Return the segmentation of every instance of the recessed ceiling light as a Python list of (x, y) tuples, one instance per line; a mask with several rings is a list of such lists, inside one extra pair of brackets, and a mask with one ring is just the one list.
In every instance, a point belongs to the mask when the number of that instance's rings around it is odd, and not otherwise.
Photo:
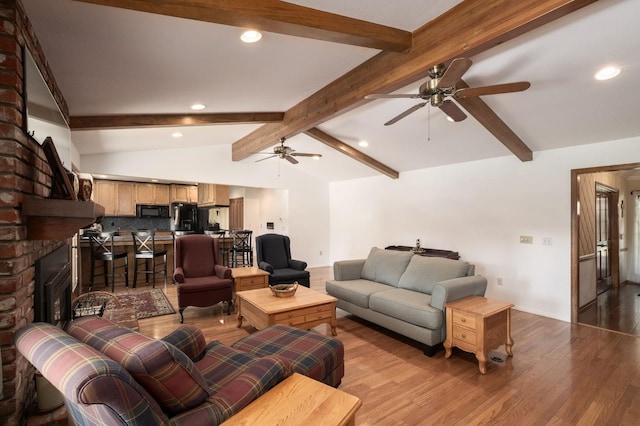
[(172, 135), (173, 138), (180, 138), (184, 135), (180, 132), (174, 132)]
[(594, 76), (597, 80), (607, 80), (613, 78), (617, 76), (621, 73), (620, 69), (614, 66), (608, 66), (604, 68), (603, 68), (597, 72)]
[(201, 110), (207, 107), (205, 105), (200, 103), (196, 103), (196, 104), (191, 105), (191, 109), (194, 110)]
[(367, 141), (362, 140), (357, 144), (361, 147), (367, 147), (369, 145)]
[(319, 155), (314, 155), (312, 158), (315, 160), (318, 160), (322, 157)]
[(453, 120), (450, 116), (448, 116), (446, 117), (448, 121), (453, 122), (454, 122), (454, 118)]
[(255, 30), (246, 30), (241, 36), (241, 40), (246, 43), (254, 43), (258, 41), (262, 38), (262, 35), (259, 31)]

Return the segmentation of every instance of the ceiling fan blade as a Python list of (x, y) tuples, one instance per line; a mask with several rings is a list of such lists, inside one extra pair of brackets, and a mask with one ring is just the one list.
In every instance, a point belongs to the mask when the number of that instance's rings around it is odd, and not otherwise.
[(454, 87), (459, 80), (461, 79), (465, 72), (469, 69), (472, 64), (472, 60), (465, 58), (455, 58), (450, 64), (443, 75), (438, 83), (438, 88), (445, 88)]
[(514, 83), (509, 83), (478, 87), (463, 88), (456, 90), (453, 96), (457, 99), (479, 96), (497, 94), (517, 92), (526, 90), (532, 85), (528, 82), (516, 82)]
[(297, 164), (299, 163), (296, 159), (289, 155), (288, 155), (284, 158), (292, 164)]
[(458, 122), (462, 121), (467, 118), (466, 114), (451, 100), (445, 100), (439, 107), (444, 113), (454, 121)]
[(405, 111), (390, 120), (383, 125), (387, 126), (391, 125), (412, 113), (421, 108), (425, 106), (429, 102), (424, 102), (417, 104)]
[(275, 157), (277, 157), (277, 155), (270, 155), (270, 156), (260, 159), (259, 159), (254, 162), (258, 162), (262, 161)]
[[(533, 157), (531, 149), (515, 134), (480, 97), (471, 97), (458, 100), (459, 104), (492, 134), (508, 149), (522, 161), (531, 161)], [(464, 81), (460, 81), (459, 87), (469, 87)]]
[(371, 99), (390, 98), (420, 98), (420, 94), (370, 94), (365, 96), (365, 99)]
[(299, 153), (295, 152), (297, 153), (293, 153), (289, 154), (292, 156), (309, 157), (322, 157), (322, 155), (321, 154), (305, 153)]

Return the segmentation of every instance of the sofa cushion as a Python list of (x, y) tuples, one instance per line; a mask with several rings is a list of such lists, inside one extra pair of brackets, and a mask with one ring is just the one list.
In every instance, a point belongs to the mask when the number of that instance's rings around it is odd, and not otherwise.
[(370, 309), (389, 316), (418, 326), (436, 330), (442, 328), (444, 321), (444, 312), (430, 306), (431, 300), (431, 296), (427, 294), (415, 292), (410, 290), (395, 288), (390, 289), (372, 294), (369, 300)]
[(380, 249), (374, 246), (370, 251), (362, 269), (361, 278), (398, 287), (399, 280), (409, 263), (410, 259), (414, 256), (412, 252), (397, 251)]
[(192, 361), (183, 353), (169, 343), (146, 336), (124, 327), (119, 326), (108, 320), (98, 317), (84, 317), (70, 323), (67, 330), (69, 334), (100, 351), (123, 366), (156, 400), (168, 414), (175, 415), (203, 403), (209, 395), (207, 383)]
[(336, 281), (326, 281), (326, 292), (330, 295), (358, 306), (365, 308), (369, 308), (369, 298), (371, 294), (393, 288), (388, 285), (368, 280), (360, 279), (358, 280)]
[(464, 261), (435, 257), (414, 256), (410, 261), (406, 269), (400, 278), (398, 284), (399, 288), (417, 291), (422, 293), (431, 294), (435, 285), (439, 282), (450, 279), (462, 277), (466, 276), (469, 269), (469, 264)]

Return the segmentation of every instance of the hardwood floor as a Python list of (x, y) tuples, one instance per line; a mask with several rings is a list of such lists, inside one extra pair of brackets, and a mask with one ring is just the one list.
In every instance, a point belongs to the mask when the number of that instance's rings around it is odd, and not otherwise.
[[(480, 374), (474, 355), (455, 349), (450, 359), (444, 359), (444, 350), (432, 358), (424, 356), (420, 347), (411, 341), (338, 310), (338, 336), (345, 344), (345, 376), (339, 389), (359, 397), (363, 404), (356, 417), (357, 425), (473, 425), (480, 424), (503, 425), (579, 425), (637, 425), (640, 413), (640, 338), (556, 320), (514, 310), (512, 316), (513, 358), (506, 358), (503, 346), (492, 352), (486, 375)], [(237, 328), (235, 315), (227, 316), (222, 305), (211, 308), (187, 308), (184, 313), (185, 323), (201, 328), (208, 339), (230, 343), (254, 330), (250, 327)], [(139, 320), (140, 332), (159, 338), (179, 326), (179, 314)], [(332, 275), (332, 268), (311, 268), (312, 289), (324, 291), (324, 282)], [(177, 307), (175, 287), (171, 285), (165, 290), (171, 302)], [(328, 328), (324, 324), (314, 329), (330, 336)]]
[(584, 324), (628, 334), (640, 337), (640, 285), (630, 282), (626, 282), (618, 288), (611, 288), (598, 295), (596, 301), (578, 314), (578, 322)]

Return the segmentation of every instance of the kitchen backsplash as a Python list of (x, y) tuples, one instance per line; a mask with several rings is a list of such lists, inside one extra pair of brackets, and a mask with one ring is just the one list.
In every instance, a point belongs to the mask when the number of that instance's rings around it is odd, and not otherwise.
[(103, 231), (107, 232), (116, 231), (131, 231), (141, 229), (164, 230), (172, 230), (172, 218), (144, 218), (134, 217), (112, 216), (104, 216), (100, 221)]

